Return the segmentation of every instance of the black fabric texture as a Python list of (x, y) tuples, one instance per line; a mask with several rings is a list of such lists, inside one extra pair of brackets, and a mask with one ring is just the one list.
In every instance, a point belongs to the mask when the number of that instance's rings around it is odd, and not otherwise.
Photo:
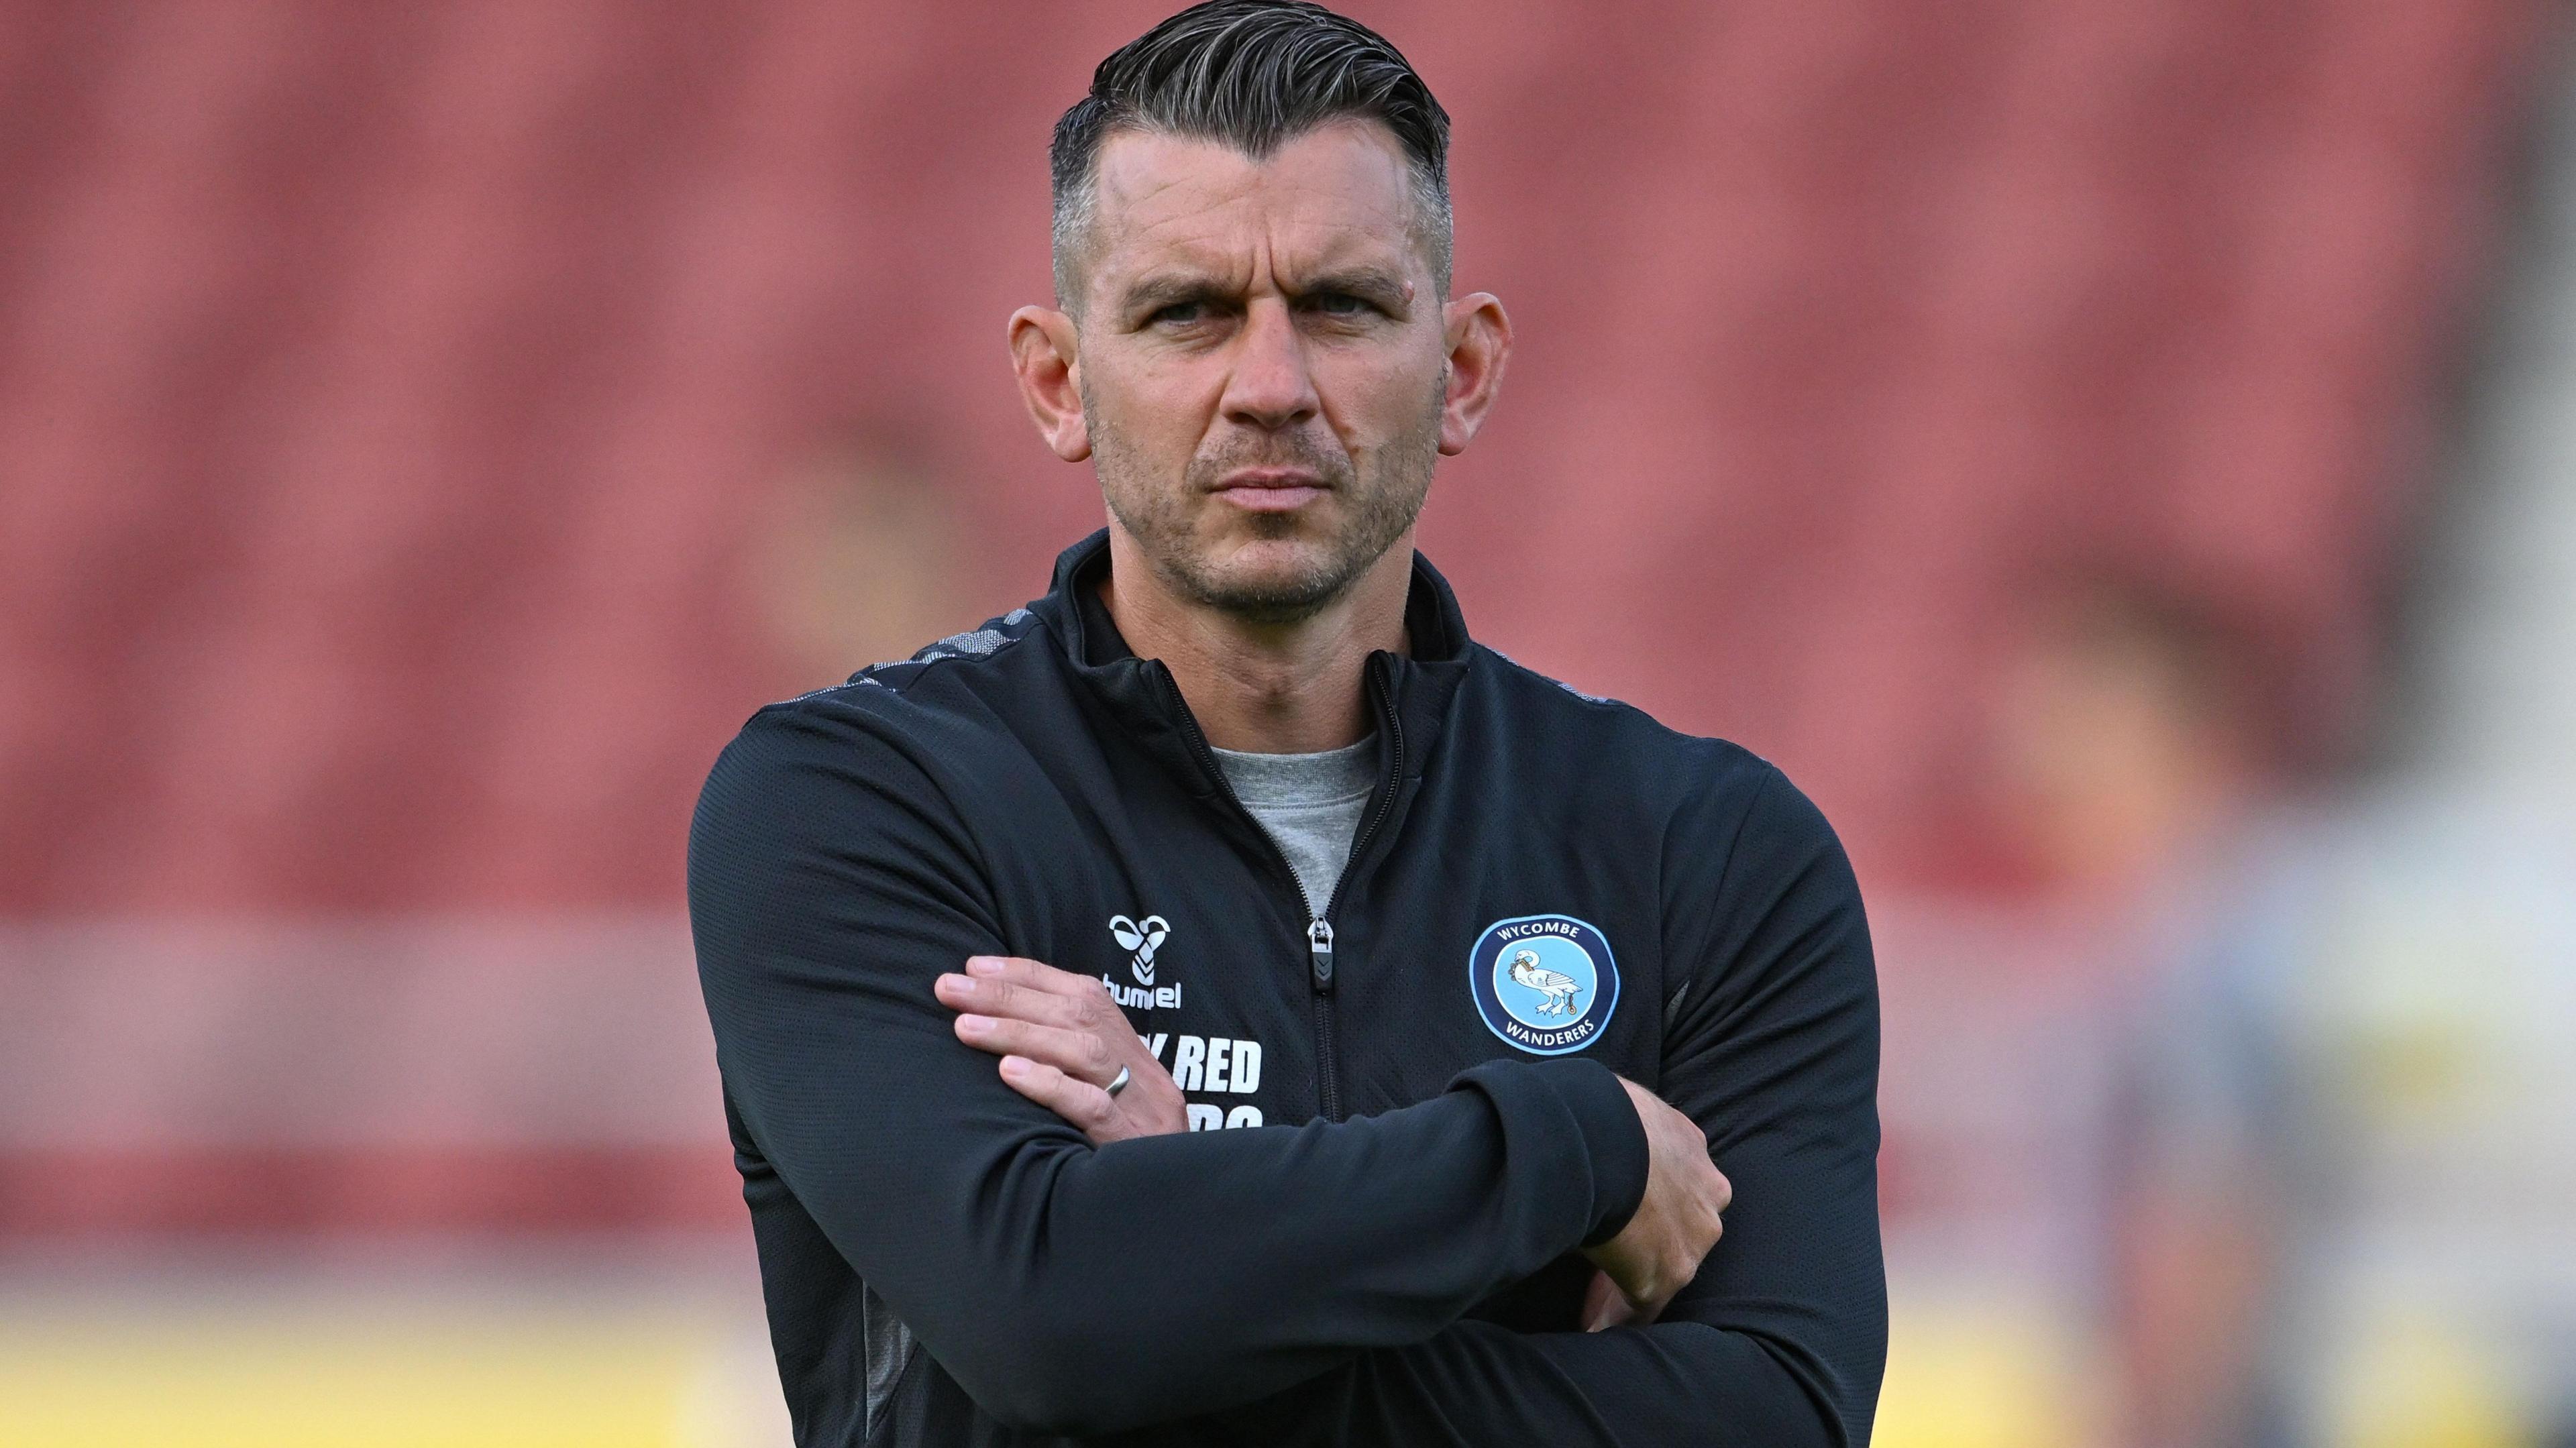
[[(690, 913), (781, 1375), (800, 1445), (1280, 1444), (1865, 1445), (1886, 1349), (1876, 1198), (1877, 992), (1857, 884), (1824, 818), (1773, 767), (1734, 745), (1672, 733), (1635, 709), (1578, 695), (1470, 641), (1446, 584), (1417, 558), (1405, 653), (1370, 658), (1382, 774), (1327, 915), (1327, 958), (1285, 860), (1227, 789), (1167, 670), (1130, 652), (1098, 602), (1105, 534), (1068, 549), (1046, 598), (904, 661), (757, 713), (713, 768), (689, 840)], [(1111, 981), (1206, 1130), (1098, 1147), (1000, 1082), (993, 1057), (959, 1044), (931, 982), (980, 953), (1020, 955)], [(1575, 1331), (1589, 1264), (1574, 1253), (1623, 1227), (1645, 1190), (1646, 1141), (1619, 1075), (1649, 1088), (1698, 1120), (1737, 1192), (1722, 1241), (1657, 1324)], [(1470, 988), (1470, 955), (1502, 921), (1571, 917), (1604, 941), (1594, 1034), (1568, 1055), (1536, 1056), (1487, 1023)], [(880, 1402), (869, 1402), (863, 1300), (871, 1288), (918, 1345)], [(1112, 919), (1162, 923), (1150, 960), (1120, 943)]]

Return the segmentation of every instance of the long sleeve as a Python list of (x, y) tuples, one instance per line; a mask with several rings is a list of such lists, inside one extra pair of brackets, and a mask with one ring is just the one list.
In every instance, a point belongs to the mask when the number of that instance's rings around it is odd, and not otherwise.
[(1874, 967), (1855, 880), (1830, 827), (1796, 788), (1767, 766), (1750, 802), (1678, 821), (1668, 853), (1667, 933), (1676, 959), (1696, 960), (1699, 968), (1667, 1003), (1667, 1062), (1659, 1093), (1700, 1122), (1736, 1192), (1724, 1235), (1693, 1282), (1655, 1324), (1593, 1333), (1519, 1334), (1488, 1323), (1462, 1322), (1421, 1343), (1376, 1351), (1243, 1413), (1166, 1437), (1162, 1442), (1333, 1443), (1363, 1448), (1542, 1442), (1562, 1448), (1644, 1448), (1686, 1444), (1866, 1448), (1886, 1351), (1886, 1305), (1876, 1202), (1878, 1024)]
[(1240, 1405), (1334, 1370), (1362, 1351), (1422, 1344), (1486, 1294), (1623, 1225), (1644, 1189), (1645, 1139), (1617, 1078), (1592, 1062), (1499, 1062), (1470, 1070), (1438, 1098), (1375, 1118), (1286, 1129), (1188, 1134), (1093, 1147), (1065, 1123), (1002, 1085), (990, 1057), (958, 1044), (931, 982), (969, 957), (1009, 946), (971, 835), (899, 734), (851, 704), (807, 702), (758, 715), (720, 760), (702, 796), (690, 839), (690, 903), (703, 983), (729, 1100), (767, 1167), (822, 1234), (986, 1412), (1020, 1427), (1091, 1434)]

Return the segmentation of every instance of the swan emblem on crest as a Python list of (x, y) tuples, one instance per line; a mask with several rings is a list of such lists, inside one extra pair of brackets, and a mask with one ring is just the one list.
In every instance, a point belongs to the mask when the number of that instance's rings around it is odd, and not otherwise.
[(1521, 949), (1513, 955), (1508, 967), (1508, 975), (1515, 983), (1541, 993), (1546, 998), (1534, 1014), (1561, 1017), (1572, 1015), (1573, 1000), (1581, 989), (1579, 983), (1563, 973), (1544, 968), (1536, 951)]

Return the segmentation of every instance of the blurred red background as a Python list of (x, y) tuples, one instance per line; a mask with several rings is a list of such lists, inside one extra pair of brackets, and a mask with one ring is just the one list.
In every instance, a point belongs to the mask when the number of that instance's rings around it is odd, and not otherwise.
[[(756, 605), (759, 522), (797, 463), (841, 432), (900, 436), (958, 521), (959, 627), (1038, 592), (1052, 551), (1095, 525), (1094, 488), (1035, 444), (1003, 367), (1002, 318), (1047, 294), (1045, 139), (1089, 63), (1159, 13), (1149, 7), (631, 6), (558, 0), (396, 8), (182, 1), (0, 10), (8, 183), (0, 219), (0, 618), (0, 909), (14, 916), (672, 907), (688, 804), (711, 753), (757, 702), (819, 681), (784, 664)], [(1981, 857), (1971, 753), (2009, 591), (2030, 567), (2118, 554), (2225, 597), (2280, 635), (2308, 732), (2331, 741), (2370, 658), (2392, 534), (2416, 505), (2430, 414), (2487, 237), (2538, 6), (2517, 1), (1800, 4), (1383, 7), (1456, 118), (1459, 275), (1511, 307), (1522, 342), (1493, 430), (1441, 479), (1426, 536), (1484, 634), (1534, 666), (1775, 757), (1827, 807), (1872, 880), (1934, 879)]]
[[(1033, 438), (1005, 368), (1004, 317), (1048, 295), (1046, 137), (1097, 59), (1166, 13), (1161, 5), (608, 4), (608, 0), (473, 0), (405, 8), (294, 0), (55, 4), (0, 3), (0, 1250), (193, 1234), (740, 1230), (680, 910), (685, 823), (705, 767), (749, 711), (1018, 604), (1101, 512), (1089, 471), (1058, 465)], [(2539, 0), (1762, 0), (1598, 6), (1393, 0), (1350, 7), (1403, 46), (1454, 116), (1458, 283), (1503, 297), (1519, 337), (1503, 404), (1472, 452), (1443, 466), (1423, 535), (1481, 637), (1537, 669), (1774, 758), (1825, 807), (1897, 932), (1882, 957), (1892, 1001), (1940, 993), (1905, 919), (2047, 896), (2052, 868), (2012, 828), (1991, 738), (2033, 600), (2058, 578), (2128, 579), (2226, 616), (2258, 659), (2268, 787), (2333, 776), (2368, 738), (2409, 537), (2420, 527), (2555, 28)], [(1939, 1146), (1890, 1121), (1889, 1204), (1953, 1200)], [(2007, 975), (2020, 947), (1950, 951)]]

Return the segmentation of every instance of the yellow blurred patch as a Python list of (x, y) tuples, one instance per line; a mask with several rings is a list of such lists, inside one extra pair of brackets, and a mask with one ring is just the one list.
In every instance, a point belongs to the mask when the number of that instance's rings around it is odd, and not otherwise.
[(148, 1315), (12, 1315), (0, 1328), (0, 1440), (15, 1448), (322, 1448), (746, 1448), (755, 1439), (730, 1436), (707, 1410), (729, 1359), (727, 1334), (703, 1320), (675, 1316), (529, 1310), (444, 1312), (388, 1303), (386, 1310), (154, 1312)]
[(2072, 1335), (2048, 1313), (2030, 1306), (1998, 1302), (1893, 1309), (1890, 1354), (1873, 1441), (1877, 1448), (2059, 1448), (2088, 1441), (2092, 1411), (2082, 1364), (2069, 1346)]
[(2386, 1322), (2371, 1332), (2337, 1372), (2327, 1400), (2332, 1423), (2330, 1441), (2340, 1448), (2532, 1448), (2538, 1437), (2523, 1418), (2510, 1387), (2490, 1364), (2488, 1354), (2462, 1335), (2429, 1321)]

